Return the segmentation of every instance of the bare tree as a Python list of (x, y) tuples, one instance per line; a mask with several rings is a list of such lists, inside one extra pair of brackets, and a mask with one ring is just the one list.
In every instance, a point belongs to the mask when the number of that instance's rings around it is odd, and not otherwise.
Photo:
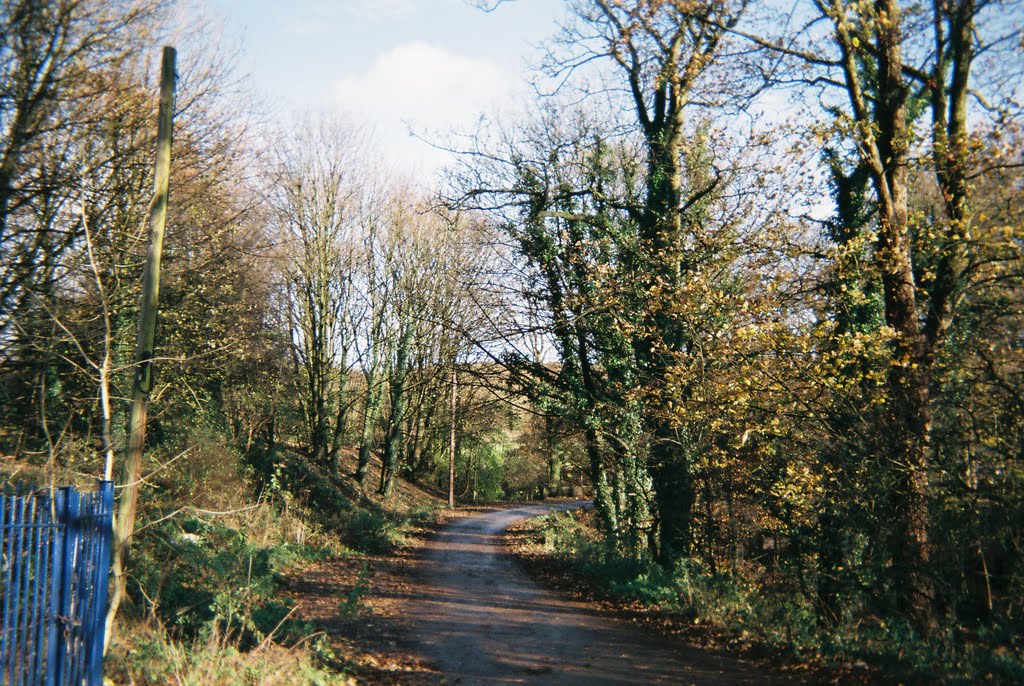
[(306, 118), (297, 135), (284, 143), (275, 162), (273, 200), (284, 253), (286, 298), (295, 365), (302, 376), (305, 388), (302, 402), (311, 457), (336, 468), (347, 408), (348, 373), (354, 361), (353, 285), (354, 251), (357, 247), (357, 230), (369, 186), (363, 161), (366, 156), (365, 137), (356, 129), (337, 120)]
[(12, 313), (19, 310), (28, 294), (52, 283), (60, 256), (82, 234), (72, 211), (70, 220), (64, 202), (78, 189), (76, 164), (86, 161), (72, 152), (80, 140), (108, 111), (94, 106), (115, 83), (103, 75), (121, 71), (134, 54), (128, 42), (150, 34), (162, 11), (163, 2), (64, 0), (43, 3), (32, 0), (4, 0), (0, 5), (0, 137), (0, 330), (7, 330)]

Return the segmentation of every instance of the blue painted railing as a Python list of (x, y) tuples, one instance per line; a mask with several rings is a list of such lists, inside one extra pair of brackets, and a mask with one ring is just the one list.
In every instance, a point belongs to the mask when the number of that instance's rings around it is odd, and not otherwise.
[(15, 686), (101, 686), (102, 664), (112, 529), (113, 483), (101, 480), (97, 491), (82, 493), (71, 487), (20, 494), (0, 494), (0, 591), (2, 595), (2, 626), (0, 636), (0, 683)]

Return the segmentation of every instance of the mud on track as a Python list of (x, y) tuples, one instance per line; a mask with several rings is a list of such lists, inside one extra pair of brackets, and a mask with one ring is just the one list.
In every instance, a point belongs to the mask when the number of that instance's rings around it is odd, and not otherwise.
[(580, 503), (560, 502), (481, 512), (452, 522), (424, 547), (419, 592), (406, 608), (415, 644), (439, 666), (449, 684), (764, 684), (774, 682), (753, 666), (725, 653), (682, 646), (601, 615), (584, 603), (562, 598), (538, 586), (519, 568), (503, 546), (503, 532), (516, 522), (555, 510), (578, 508)]

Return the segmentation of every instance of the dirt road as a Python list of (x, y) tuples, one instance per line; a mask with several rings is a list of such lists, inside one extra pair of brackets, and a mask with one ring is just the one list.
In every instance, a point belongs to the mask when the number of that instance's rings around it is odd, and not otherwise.
[(579, 503), (549, 503), (509, 509), (488, 511), (453, 521), (426, 548), (422, 568), (422, 586), (417, 598), (411, 601), (406, 618), (415, 628), (415, 643), (438, 663), (449, 684), (761, 684), (772, 682), (753, 667), (727, 655), (671, 643), (624, 623), (597, 616), (597, 612), (586, 604), (564, 599), (538, 586), (520, 570), (501, 544), (503, 531), (518, 521), (557, 509), (577, 508)]

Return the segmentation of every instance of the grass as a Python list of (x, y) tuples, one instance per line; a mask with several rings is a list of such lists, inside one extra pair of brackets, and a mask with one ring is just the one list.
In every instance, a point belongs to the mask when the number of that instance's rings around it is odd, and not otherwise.
[[(366, 493), (351, 480), (332, 475), (293, 452), (287, 451), (272, 457), (271, 477), (266, 481), (268, 489), (289, 507), (297, 507), (323, 530), (329, 531), (351, 550), (371, 554), (390, 554), (402, 546), (409, 529), (435, 519), (441, 502), (412, 492), (406, 484), (399, 483), (390, 501), (385, 503)], [(345, 465), (345, 469), (355, 465)]]
[(163, 627), (141, 622), (132, 627), (131, 637), (118, 645), (105, 660), (105, 671), (108, 681), (136, 684), (140, 686), (164, 686), (168, 684), (183, 686), (315, 686), (330, 686), (354, 683), (349, 676), (325, 665), (334, 657), (322, 636), (314, 636), (289, 648), (270, 641), (244, 652), (224, 636), (212, 635), (204, 640), (184, 641), (172, 639)]
[[(187, 450), (161, 446), (146, 458), (160, 465), (140, 494), (139, 522), (130, 552), (128, 597), (121, 610), (103, 670), (109, 683), (151, 686), (173, 684), (188, 686), (307, 684), (312, 686), (355, 683), (351, 673), (359, 668), (315, 626), (297, 616), (287, 593), (288, 582), (305, 568), (336, 556), (389, 555), (406, 543), (410, 530), (437, 519), (440, 501), (401, 481), (387, 503), (368, 493), (348, 477), (333, 475), (288, 448), (261, 453), (245, 460), (219, 434), (198, 432), (187, 437)], [(339, 590), (337, 616), (350, 620), (362, 614), (370, 591), (366, 565), (352, 586)], [(36, 464), (17, 464), (18, 482), (47, 484), (50, 476)], [(53, 475), (57, 483), (75, 483), (77, 471), (97, 471), (93, 462), (87, 468), (61, 468)], [(354, 453), (344, 452), (343, 472), (354, 470)], [(83, 446), (82, 455), (95, 455)]]
[[(345, 656), (336, 655), (327, 636), (297, 616), (284, 585), (304, 568), (338, 555), (387, 554), (401, 546), (409, 529), (436, 517), (436, 506), (409, 496), (400, 508), (387, 506), (363, 495), (348, 479), (327, 474), (290, 450), (274, 454), (263, 472), (244, 464), (227, 448), (208, 445), (195, 473), (190, 463), (163, 489), (148, 492), (144, 511), (152, 523), (140, 526), (132, 547), (128, 604), (123, 608), (104, 672), (114, 683), (202, 685), (211, 684), (349, 684)], [(366, 567), (355, 585), (339, 596), (338, 616), (348, 618), (359, 615), (368, 588)], [(192, 485), (185, 494), (180, 484), (210, 482), (213, 471), (217, 488)], [(173, 515), (182, 499), (197, 506)], [(213, 509), (227, 514), (206, 514)]]

